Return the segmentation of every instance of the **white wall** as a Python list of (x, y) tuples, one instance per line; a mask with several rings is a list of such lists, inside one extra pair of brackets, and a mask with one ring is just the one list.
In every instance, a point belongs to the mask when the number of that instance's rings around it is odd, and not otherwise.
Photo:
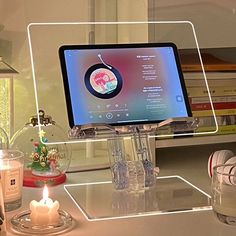
[[(35, 114), (35, 106), (28, 45), (26, 30), (27, 23), (36, 22), (77, 21), (88, 21), (91, 16), (91, 6), (92, 0), (13, 0), (0, 0), (0, 54), (5, 57), (6, 61), (13, 65), (20, 73), (15, 79), (15, 130), (19, 129), (28, 119), (31, 115)], [(113, 21), (117, 19), (121, 21), (129, 21), (147, 20), (148, 1), (151, 7), (148, 12), (154, 15), (154, 20), (191, 20), (194, 24), (196, 29), (200, 47), (214, 47), (235, 46), (236, 42), (236, 32), (235, 28), (236, 18), (236, 0), (210, 0), (206, 1), (194, 0), (148, 0), (95, 0), (95, 20), (99, 21)], [(118, 41), (123, 42), (140, 38), (143, 40), (147, 39), (147, 28), (144, 27), (142, 32), (136, 31), (130, 31), (126, 29), (120, 30), (124, 33), (115, 36)], [(49, 94), (45, 94), (45, 101), (52, 101), (56, 99)], [(105, 31), (103, 37), (108, 37)], [(184, 41), (184, 35), (181, 36)]]
[[(194, 24), (200, 47), (234, 47), (236, 44), (236, 1), (234, 0), (177, 0), (149, 0), (150, 6), (149, 12), (155, 20), (190, 20)], [(181, 35), (183, 39), (184, 41), (184, 35)]]
[[(19, 76), (16, 76), (14, 81), (15, 87), (15, 130), (19, 129), (26, 122), (30, 116), (35, 114), (35, 102), (32, 79), (31, 67), (29, 53), (29, 49), (26, 31), (27, 25), (31, 22), (43, 22), (66, 21), (88, 21), (88, 1), (84, 0), (72, 0), (68, 1), (56, 0), (52, 0), (48, 1), (44, 0), (40, 1), (32, 0), (14, 0), (8, 1), (4, 0), (0, 0), (0, 25), (4, 25), (4, 29), (0, 33), (0, 46), (2, 41), (3, 42), (0, 48), (0, 54), (20, 72)], [(45, 94), (45, 100), (54, 100), (49, 94)]]
[[(119, 10), (121, 13), (123, 8), (128, 13), (132, 5), (132, 19), (141, 20), (147, 20), (147, 13), (146, 0), (130, 1), (124, 1), (108, 0), (110, 1), (102, 0), (72, 0), (68, 1), (58, 0), (14, 0), (8, 1), (4, 0), (0, 0), (0, 53), (5, 59), (8, 62), (16, 68), (20, 73), (15, 79), (14, 83), (15, 87), (15, 130), (17, 130), (27, 122), (29, 117), (36, 114), (34, 93), (32, 80), (31, 67), (29, 53), (29, 49), (26, 31), (27, 25), (32, 22), (60, 22), (89, 21), (93, 16), (96, 21), (116, 21), (117, 16), (123, 20), (125, 16), (119, 17), (123, 14), (117, 13), (117, 4), (120, 5)], [(44, 100), (43, 104), (50, 103), (59, 111), (58, 112), (55, 119), (61, 123), (60, 117), (61, 107), (55, 107), (57, 98), (45, 89)], [(110, 40), (109, 35), (100, 29), (100, 30), (97, 36), (97, 40), (102, 39)], [(45, 40), (46, 45), (50, 40), (45, 34), (37, 36)], [(66, 114), (62, 114), (61, 117), (64, 116), (62, 123), (65, 122)], [(139, 37), (147, 37), (143, 32)], [(136, 35), (129, 32), (131, 38)], [(124, 40), (130, 40), (125, 35)], [(92, 10), (96, 11), (94, 16), (93, 15)], [(41, 48), (37, 48), (39, 54), (40, 52)], [(44, 57), (41, 61), (48, 59)], [(93, 10), (93, 1), (95, 5)], [(49, 66), (54, 63), (48, 63)], [(127, 20), (131, 17), (127, 16)], [(46, 83), (44, 87), (48, 87)]]

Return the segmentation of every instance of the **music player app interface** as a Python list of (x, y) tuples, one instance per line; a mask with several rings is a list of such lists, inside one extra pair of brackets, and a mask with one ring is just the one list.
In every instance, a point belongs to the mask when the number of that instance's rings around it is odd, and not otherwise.
[(171, 47), (147, 47), (145, 48), (115, 48), (93, 49), (68, 49), (64, 51), (65, 60), (71, 103), (73, 114), (74, 124), (81, 125), (91, 123), (108, 123), (110, 124), (119, 123), (146, 122), (159, 121), (174, 117), (187, 117), (188, 115), (180, 81), (179, 74), (173, 48)]

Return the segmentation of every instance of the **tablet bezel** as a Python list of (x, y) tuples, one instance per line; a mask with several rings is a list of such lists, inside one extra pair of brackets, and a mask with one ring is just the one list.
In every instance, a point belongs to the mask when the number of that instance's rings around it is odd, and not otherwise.
[[(108, 49), (131, 48), (144, 48), (165, 47), (169, 47), (173, 48), (175, 59), (180, 81), (180, 83), (182, 90), (185, 104), (188, 117), (192, 117), (192, 114), (185, 84), (182, 70), (177, 47), (174, 43), (170, 42), (165, 43), (144, 43), (122, 44), (107, 44), (85, 45), (62, 45), (59, 49), (59, 56), (60, 62), (63, 81), (64, 86), (64, 90), (66, 102), (68, 116), (69, 124), (71, 128), (77, 125), (83, 125), (81, 124), (75, 124), (74, 121), (70, 91), (67, 72), (66, 65), (64, 50), (77, 50)], [(104, 123), (106, 124), (114, 126), (140, 125), (145, 124), (153, 124), (162, 122), (164, 120), (154, 120), (150, 121), (142, 121), (132, 122), (126, 121), (128, 122), (114, 123)]]

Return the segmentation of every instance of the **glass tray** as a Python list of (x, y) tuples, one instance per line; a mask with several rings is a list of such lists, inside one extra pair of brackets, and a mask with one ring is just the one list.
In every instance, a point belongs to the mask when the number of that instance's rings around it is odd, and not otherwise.
[(59, 215), (59, 219), (58, 222), (48, 225), (36, 225), (32, 224), (30, 217), (30, 210), (27, 210), (15, 215), (11, 220), (11, 226), (13, 231), (22, 235), (38, 235), (42, 234), (55, 235), (59, 234), (64, 233), (70, 229), (72, 228), (73, 219), (72, 218), (70, 214), (65, 211), (61, 210), (58, 211)]
[(168, 176), (164, 177), (158, 177), (155, 186), (142, 192), (136, 192), (118, 191), (113, 188), (112, 182), (101, 182), (80, 184), (66, 185), (64, 187), (66, 191), (77, 206), (83, 213), (87, 220), (91, 221), (98, 220), (104, 220), (116, 218), (133, 217), (149, 215), (155, 215), (176, 213), (193, 211), (208, 210), (212, 209), (210, 200), (210, 196), (180, 176)]

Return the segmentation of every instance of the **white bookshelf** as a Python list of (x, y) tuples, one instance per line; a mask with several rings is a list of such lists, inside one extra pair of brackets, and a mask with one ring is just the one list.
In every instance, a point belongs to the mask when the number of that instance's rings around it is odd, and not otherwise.
[(219, 135), (201, 136), (189, 137), (181, 137), (169, 139), (166, 139), (156, 140), (155, 144), (156, 146), (156, 148), (162, 148), (173, 147), (184, 146), (201, 145), (208, 144), (227, 143), (236, 142), (236, 134), (228, 134), (226, 135)]

